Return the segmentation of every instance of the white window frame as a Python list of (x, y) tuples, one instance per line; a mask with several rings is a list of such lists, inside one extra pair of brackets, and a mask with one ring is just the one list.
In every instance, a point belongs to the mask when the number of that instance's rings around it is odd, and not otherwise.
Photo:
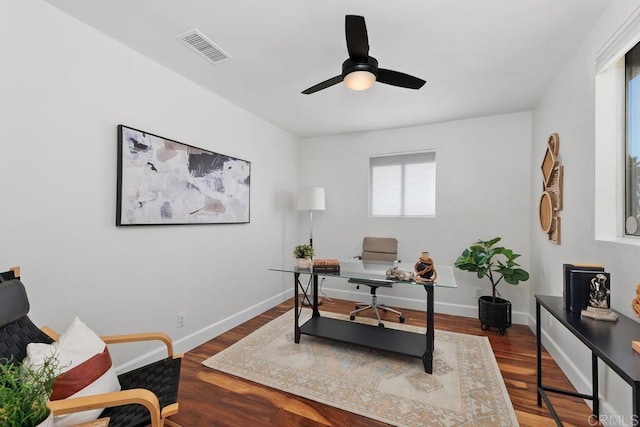
[(603, 46), (596, 52), (595, 83), (595, 220), (594, 227), (596, 240), (636, 245), (640, 245), (640, 237), (625, 235), (624, 225), (625, 207), (626, 138), (625, 54), (640, 41), (640, 8), (638, 8)]
[[(373, 155), (369, 157), (369, 209), (368, 207), (369, 217), (380, 218), (388, 217), (395, 218), (416, 218), (435, 217), (436, 213), (436, 152), (433, 150), (419, 151)], [(396, 215), (388, 215), (374, 214), (373, 209), (373, 194), (374, 190), (373, 173), (373, 167), (385, 164), (403, 166), (403, 174), (404, 172), (404, 167), (411, 164), (426, 163), (428, 162), (433, 163), (433, 182), (424, 184), (432, 186), (431, 191), (433, 195), (433, 210), (424, 214), (412, 215), (406, 214), (404, 210), (406, 189), (403, 189), (403, 193), (401, 197), (402, 202), (401, 213)], [(424, 191), (423, 187), (420, 191)]]

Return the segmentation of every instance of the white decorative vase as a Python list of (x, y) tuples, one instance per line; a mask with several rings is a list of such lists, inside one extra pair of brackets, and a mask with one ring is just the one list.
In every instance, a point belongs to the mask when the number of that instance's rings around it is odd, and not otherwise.
[(48, 417), (40, 423), (35, 426), (37, 427), (53, 427), (54, 423), (54, 417), (52, 412), (50, 412)]
[(307, 258), (297, 258), (296, 261), (297, 267), (300, 269), (310, 269), (312, 263), (311, 259)]

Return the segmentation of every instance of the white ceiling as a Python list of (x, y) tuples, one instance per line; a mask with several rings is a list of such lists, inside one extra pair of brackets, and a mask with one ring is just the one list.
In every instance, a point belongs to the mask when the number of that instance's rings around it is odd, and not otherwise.
[[(305, 137), (408, 126), (531, 109), (542, 91), (580, 44), (591, 26), (612, 0), (369, 0), (46, 0), (47, 2), (254, 114), (300, 137)], [(381, 67), (399, 71), (425, 79), (428, 83), (418, 91), (377, 84), (365, 92), (352, 92), (340, 84), (311, 95), (300, 94), (302, 90), (341, 73), (341, 64), (348, 56), (345, 43), (344, 22), (346, 13), (365, 16), (369, 38), (370, 55), (377, 58)], [(212, 65), (176, 41), (174, 37), (193, 28), (197, 29), (232, 56), (234, 60)]]

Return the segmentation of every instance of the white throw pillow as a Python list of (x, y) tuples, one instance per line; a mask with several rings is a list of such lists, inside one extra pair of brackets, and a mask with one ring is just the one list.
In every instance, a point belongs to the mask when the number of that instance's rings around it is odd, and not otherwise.
[[(56, 378), (52, 400), (85, 396), (116, 391), (121, 389), (107, 349), (105, 343), (77, 317), (60, 336), (57, 342), (52, 344), (32, 343), (27, 345), (27, 356), (24, 361), (25, 366), (40, 365), (53, 354), (57, 355), (59, 371), (62, 375)], [(55, 417), (55, 427), (64, 427), (97, 419), (104, 409), (96, 409)]]

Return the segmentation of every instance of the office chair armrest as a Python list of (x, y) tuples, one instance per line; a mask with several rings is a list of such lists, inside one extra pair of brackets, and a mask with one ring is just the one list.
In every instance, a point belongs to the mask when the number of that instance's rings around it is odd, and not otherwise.
[(54, 415), (63, 415), (93, 409), (112, 407), (130, 404), (139, 404), (145, 406), (150, 412), (152, 427), (161, 427), (162, 423), (160, 405), (158, 399), (154, 393), (146, 389), (132, 389), (75, 398), (71, 398), (47, 402), (47, 405)]
[(174, 356), (172, 340), (167, 334), (160, 332), (149, 332), (145, 333), (125, 334), (119, 335), (101, 336), (101, 339), (107, 344), (114, 344), (131, 342), (150, 341), (160, 341), (164, 343), (167, 348), (168, 356), (173, 357)]
[[(149, 332), (147, 333), (141, 333), (117, 335), (101, 336), (100, 338), (107, 344), (114, 344), (131, 342), (150, 341), (160, 341), (164, 343), (167, 348), (168, 357), (174, 357), (173, 345), (171, 339), (167, 334), (160, 332)], [(43, 326), (41, 330), (55, 341), (57, 341), (59, 337), (59, 333), (47, 326)], [(182, 355), (177, 356), (181, 357)]]

